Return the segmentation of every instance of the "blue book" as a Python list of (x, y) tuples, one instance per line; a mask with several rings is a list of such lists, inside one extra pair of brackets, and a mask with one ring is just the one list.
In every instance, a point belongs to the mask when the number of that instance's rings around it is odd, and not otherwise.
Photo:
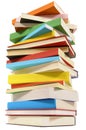
[(23, 41), (26, 40), (30, 38), (36, 37), (49, 32), (53, 30), (53, 28), (46, 24), (42, 24), (41, 26), (32, 32), (28, 34), (22, 39), (19, 41)]
[(60, 56), (54, 56), (52, 57), (42, 58), (31, 60), (27, 60), (18, 62), (8, 63), (6, 66), (7, 68), (13, 70), (17, 70), (25, 68), (39, 65), (51, 62), (56, 61), (60, 61), (61, 60)]
[(7, 106), (8, 110), (19, 110), (32, 109), (56, 109), (57, 104), (56, 106), (56, 100), (54, 99), (40, 99), (38, 100), (30, 100), (24, 101), (12, 102), (8, 102)]

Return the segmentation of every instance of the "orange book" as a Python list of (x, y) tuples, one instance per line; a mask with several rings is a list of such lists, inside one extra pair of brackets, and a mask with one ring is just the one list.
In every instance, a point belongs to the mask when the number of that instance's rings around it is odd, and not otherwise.
[[(27, 13), (27, 14), (36, 15), (48, 15), (51, 14), (49, 15), (58, 14), (56, 15), (60, 14), (64, 14), (64, 11), (58, 6), (60, 5), (57, 5), (54, 1), (52, 2), (47, 4), (32, 11)], [(12, 20), (12, 24), (14, 25), (16, 21), (16, 18)]]
[(57, 81), (52, 82), (54, 81), (46, 82), (41, 82), (29, 83), (16, 84), (11, 84), (11, 87), (12, 89), (17, 88), (28, 87), (40, 85), (48, 84), (51, 83), (49, 84), (54, 83), (59, 83), (63, 85), (65, 85), (65, 81), (61, 80)]

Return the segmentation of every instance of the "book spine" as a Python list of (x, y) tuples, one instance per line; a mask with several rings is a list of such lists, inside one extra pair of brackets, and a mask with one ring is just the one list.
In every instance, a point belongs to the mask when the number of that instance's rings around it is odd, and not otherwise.
[(39, 100), (28, 101), (14, 102), (8, 102), (8, 106), (7, 104), (8, 110), (21, 110), (25, 109), (23, 110), (32, 109), (56, 109), (56, 103), (55, 99), (41, 99)]

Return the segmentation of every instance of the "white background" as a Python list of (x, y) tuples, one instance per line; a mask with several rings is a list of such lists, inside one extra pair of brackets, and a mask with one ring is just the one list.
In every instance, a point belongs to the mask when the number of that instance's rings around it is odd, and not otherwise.
[(11, 20), (16, 17), (20, 15), (21, 13), (25, 13), (30, 11), (36, 8), (49, 2), (51, 2), (51, 0), (9, 0), (1, 0), (0, 3), (0, 129), (10, 129), (8, 130), (15, 129), (21, 130), (25, 129), (26, 130), (30, 128), (31, 129), (50, 129), (57, 130), (55, 129), (63, 130), (61, 129), (68, 130), (72, 130), (85, 129), (86, 127), (86, 118), (85, 120), (86, 114), (86, 81), (85, 83), (86, 77), (86, 73), (85, 75), (86, 69), (86, 42), (86, 13), (85, 0), (55, 0), (62, 8), (65, 12), (66, 13), (68, 13), (70, 20), (70, 22), (75, 24), (78, 26), (78, 30), (75, 33), (76, 41), (76, 45), (74, 46), (77, 56), (74, 60), (75, 64), (75, 68), (79, 71), (79, 78), (73, 80), (73, 88), (77, 90), (79, 94), (78, 111), (77, 119), (76, 122), (76, 126), (66, 127), (42, 128), (32, 127), (22, 126), (10, 125), (6, 124), (7, 120), (6, 116), (5, 115), (5, 111), (7, 103), (8, 100), (9, 102), (9, 95), (6, 95), (6, 90), (9, 86), (7, 82), (8, 71), (6, 68), (6, 49), (9, 44), (11, 45), (11, 43), (9, 40), (9, 34), (15, 31), (11, 23)]

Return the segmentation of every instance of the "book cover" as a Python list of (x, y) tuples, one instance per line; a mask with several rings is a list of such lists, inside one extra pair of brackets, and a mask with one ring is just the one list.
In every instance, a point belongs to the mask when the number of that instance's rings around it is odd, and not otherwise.
[(67, 84), (71, 85), (71, 76), (69, 72), (46, 72), (42, 73), (30, 74), (16, 74), (18, 75), (14, 74), (8, 75), (8, 83), (11, 84), (18, 84), (25, 83), (40, 82), (46, 82), (53, 81), (64, 80)]

